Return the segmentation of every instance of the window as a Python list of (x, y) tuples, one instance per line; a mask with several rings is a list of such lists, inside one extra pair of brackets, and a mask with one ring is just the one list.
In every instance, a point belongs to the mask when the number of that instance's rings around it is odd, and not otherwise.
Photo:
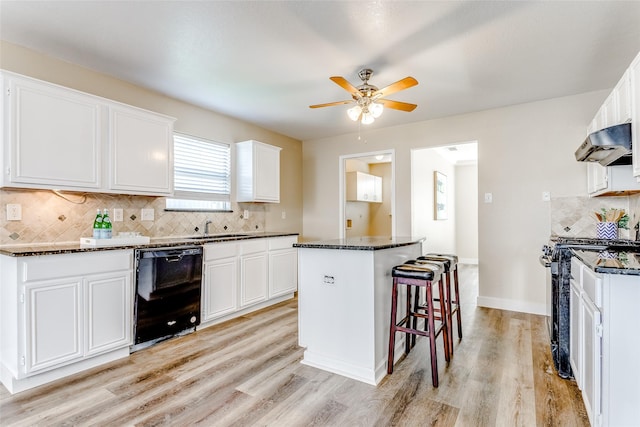
[(211, 141), (182, 134), (174, 133), (174, 198), (166, 198), (166, 210), (214, 211), (230, 211), (230, 145)]

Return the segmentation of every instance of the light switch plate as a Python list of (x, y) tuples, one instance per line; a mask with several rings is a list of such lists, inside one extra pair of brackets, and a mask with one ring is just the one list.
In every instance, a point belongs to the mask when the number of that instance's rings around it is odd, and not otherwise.
[(551, 192), (546, 191), (542, 192), (542, 201), (550, 201), (551, 195), (550, 197), (550, 193)]
[(123, 220), (123, 209), (121, 208), (114, 208), (113, 211), (113, 221), (116, 222), (122, 222)]
[(20, 204), (7, 204), (6, 207), (6, 211), (7, 221), (19, 221), (22, 219), (22, 215), (21, 206)]
[(492, 193), (485, 193), (484, 196), (484, 202), (487, 203), (492, 203)]
[(141, 209), (141, 220), (144, 221), (154, 221), (154, 209)]

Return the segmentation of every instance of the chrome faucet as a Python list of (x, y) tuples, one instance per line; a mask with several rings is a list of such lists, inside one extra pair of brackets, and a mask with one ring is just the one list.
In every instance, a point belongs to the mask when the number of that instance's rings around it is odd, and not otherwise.
[(207, 219), (205, 222), (203, 234), (205, 235), (203, 236), (208, 236), (209, 234), (209, 226), (212, 222), (211, 220)]

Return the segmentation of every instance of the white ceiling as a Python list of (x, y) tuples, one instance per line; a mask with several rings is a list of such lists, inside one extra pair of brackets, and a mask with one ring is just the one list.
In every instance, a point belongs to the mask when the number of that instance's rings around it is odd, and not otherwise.
[(481, 1), (436, 2), (419, 1), (0, 1), (0, 38), (123, 79), (185, 101), (303, 140), (358, 131), (358, 125), (348, 120), (345, 105), (311, 110), (308, 105), (350, 99), (348, 93), (328, 79), (337, 74), (358, 85), (357, 70), (369, 67), (376, 71), (370, 83), (382, 87), (410, 75), (416, 78), (420, 85), (392, 95), (390, 99), (419, 104), (413, 113), (388, 110), (369, 128), (379, 128), (612, 87), (640, 49), (640, 1), (485, 2)]

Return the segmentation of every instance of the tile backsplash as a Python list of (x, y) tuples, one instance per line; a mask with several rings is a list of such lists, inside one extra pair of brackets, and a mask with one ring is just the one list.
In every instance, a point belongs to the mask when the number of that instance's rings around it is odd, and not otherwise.
[[(51, 191), (43, 190), (0, 190), (1, 209), (0, 216), (0, 245), (76, 242), (82, 237), (90, 237), (97, 209), (108, 209), (113, 223), (113, 231), (114, 235), (120, 232), (137, 232), (150, 237), (187, 236), (202, 234), (205, 221), (210, 220), (209, 233), (264, 231), (265, 223), (265, 209), (263, 205), (252, 203), (232, 203), (232, 212), (175, 212), (165, 211), (165, 198), (94, 193), (62, 193), (63, 198)], [(22, 221), (7, 221), (6, 204), (21, 204)], [(154, 209), (154, 221), (141, 221), (141, 211), (143, 209)], [(123, 222), (113, 222), (113, 208), (123, 208)], [(243, 219), (244, 209), (250, 212), (249, 219)]]
[(596, 220), (593, 213), (598, 212), (603, 208), (610, 209), (624, 209), (629, 216), (629, 229), (619, 229), (619, 239), (635, 239), (635, 232), (634, 227), (640, 218), (640, 194), (627, 197), (569, 197), (551, 198), (550, 215), (551, 233), (559, 236), (580, 237), (596, 237)]

